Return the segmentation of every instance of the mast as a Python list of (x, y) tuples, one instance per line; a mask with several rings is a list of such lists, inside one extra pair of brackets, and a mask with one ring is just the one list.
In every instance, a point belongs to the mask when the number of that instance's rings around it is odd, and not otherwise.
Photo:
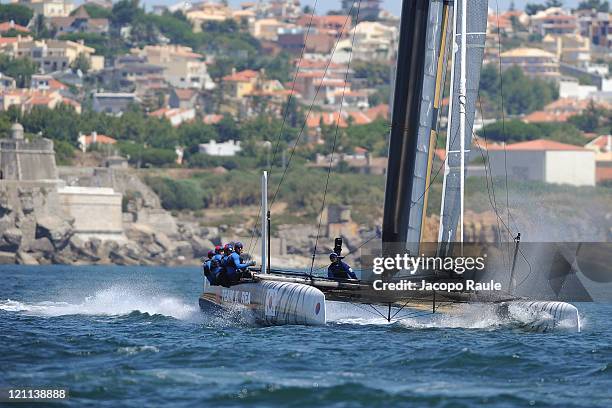
[(461, 24), (460, 51), (461, 57), (459, 87), (459, 98), (460, 140), (460, 230), (459, 241), (461, 245), (462, 256), (463, 254), (464, 230), (464, 214), (465, 180), (465, 150), (466, 128), (466, 102), (467, 98), (466, 79), (466, 63), (467, 59), (466, 54), (467, 21), (466, 16), (467, 4), (467, 0), (462, 0), (461, 5)]
[(267, 171), (264, 171), (261, 178), (261, 188), (262, 192), (261, 201), (261, 262), (261, 273), (269, 273), (269, 221), (267, 181), (268, 181), (267, 175)]

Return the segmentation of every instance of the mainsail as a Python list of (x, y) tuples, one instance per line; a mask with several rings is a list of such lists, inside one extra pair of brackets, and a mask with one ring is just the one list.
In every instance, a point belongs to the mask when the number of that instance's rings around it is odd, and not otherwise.
[(461, 40), (460, 29), (462, 15), (466, 16), (466, 89), (466, 94), (464, 100), (466, 112), (465, 119), (465, 162), (468, 161), (472, 133), (484, 50), (486, 33), (488, 0), (470, 0), (464, 14), (461, 8), (461, 2), (456, 2), (453, 48), (454, 55), (451, 71), (451, 86), (449, 102), (449, 120), (447, 128), (446, 153), (439, 235), (438, 240), (439, 244), (438, 255), (443, 256), (451, 253), (452, 243), (455, 239), (461, 209), (461, 160), (460, 149), (461, 145), (460, 130), (460, 98), (464, 95), (460, 95), (461, 49), (459, 45)]
[(406, 250), (415, 254), (419, 252), (426, 202), (440, 101), (443, 89), (446, 54), (446, 41), (449, 24), (449, 2), (440, 0), (403, 0), (398, 55), (393, 103), (392, 122), (389, 147), (389, 153), (382, 232), (383, 244), (385, 252)]

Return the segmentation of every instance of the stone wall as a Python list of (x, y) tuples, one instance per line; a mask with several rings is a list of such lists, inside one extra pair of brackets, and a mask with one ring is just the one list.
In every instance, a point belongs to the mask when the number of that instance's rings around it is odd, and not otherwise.
[(125, 241), (125, 237), (123, 233), (122, 216), (122, 195), (116, 192), (111, 188), (66, 186), (58, 189), (60, 204), (69, 215), (74, 218), (74, 233), (85, 240), (93, 238), (97, 238), (103, 241), (106, 240)]
[(4, 140), (0, 141), (0, 163), (1, 179), (10, 180), (54, 180), (58, 179), (57, 169), (55, 163), (55, 154), (53, 148), (53, 141), (41, 138), (32, 141), (22, 140)]

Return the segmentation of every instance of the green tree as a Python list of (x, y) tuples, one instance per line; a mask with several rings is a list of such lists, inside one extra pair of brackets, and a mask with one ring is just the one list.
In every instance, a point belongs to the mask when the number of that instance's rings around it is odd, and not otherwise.
[(143, 15), (144, 11), (140, 8), (139, 4), (139, 0), (121, 0), (114, 4), (112, 10), (110, 18), (111, 23), (116, 27), (122, 27), (130, 24)]
[(79, 53), (79, 54), (76, 59), (72, 62), (71, 67), (71, 68), (75, 70), (79, 70), (83, 73), (85, 74), (89, 71), (90, 67), (90, 61), (88, 57), (83, 53)]
[(38, 64), (28, 58), (18, 58), (12, 59), (6, 55), (0, 55), (0, 72), (14, 78), (17, 86), (22, 88), (29, 87), (31, 78), (31, 76), (37, 72), (38, 68)]
[(33, 11), (29, 8), (25, 6), (17, 4), (0, 4), (0, 21), (7, 22), (12, 20), (17, 24), (24, 26), (27, 26), (33, 16)]
[(608, 0), (585, 0), (578, 4), (577, 10), (595, 10), (599, 12), (609, 12), (610, 9)]
[(547, 9), (546, 5), (542, 4), (534, 3), (527, 3), (525, 7), (525, 10), (526, 14), (531, 15), (529, 16), (534, 15), (538, 12)]

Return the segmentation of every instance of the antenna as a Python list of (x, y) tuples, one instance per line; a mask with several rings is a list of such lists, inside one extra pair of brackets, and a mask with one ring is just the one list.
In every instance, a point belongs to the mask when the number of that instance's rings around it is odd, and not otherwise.
[(461, 245), (461, 252), (463, 255), (464, 229), (464, 205), (465, 183), (465, 164), (466, 112), (467, 95), (466, 82), (466, 65), (467, 61), (466, 52), (466, 37), (467, 29), (466, 16), (467, 0), (461, 0), (461, 27), (460, 50), (461, 56), (460, 65), (459, 94), (458, 98), (459, 102), (459, 120), (460, 134), (460, 232), (459, 241)]

